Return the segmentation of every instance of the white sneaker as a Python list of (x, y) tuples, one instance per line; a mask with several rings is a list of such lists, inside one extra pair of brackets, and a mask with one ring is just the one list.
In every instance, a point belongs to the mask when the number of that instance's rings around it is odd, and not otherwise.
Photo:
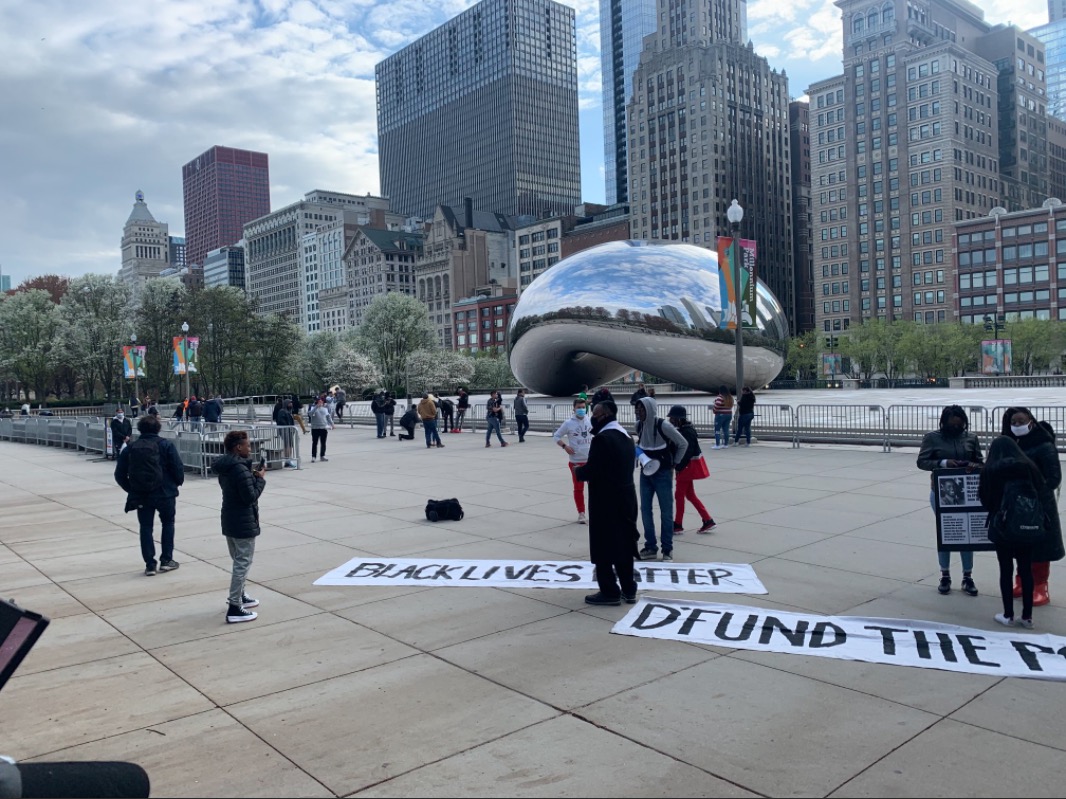
[(1016, 620), (1015, 624), (1020, 627), (1027, 629), (1034, 629), (1034, 624), (1032, 619), (1025, 619), (1024, 618)]
[(328, 462), (328, 458), (327, 458), (324, 456), (322, 456), (320, 460), (322, 461), (320, 462)]
[(580, 512), (578, 518), (578, 523), (584, 526), (587, 522), (586, 515), (584, 512)]
[(995, 621), (1005, 626), (1015, 626), (1015, 621), (1013, 617), (1009, 617), (1001, 613), (999, 613), (994, 616)]
[(316, 462), (316, 458), (313, 457), (311, 460), (311, 462), (312, 464)]

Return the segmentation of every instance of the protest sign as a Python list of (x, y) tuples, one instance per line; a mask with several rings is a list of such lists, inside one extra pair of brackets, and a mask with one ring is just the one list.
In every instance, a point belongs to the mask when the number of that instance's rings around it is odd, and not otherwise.
[[(560, 561), (507, 561), (395, 558), (376, 558), (367, 556), (355, 558), (315, 581), (314, 585), (390, 586), (414, 584), (430, 587), (481, 587), (598, 589), (591, 563)], [(711, 563), (635, 563), (635, 576), (640, 587), (667, 591), (767, 594), (766, 590), (749, 564)]]
[(880, 618), (823, 616), (818, 614), (702, 602), (645, 597), (612, 629), (612, 633), (639, 637), (658, 638), (747, 650), (794, 654), (1007, 677), (1011, 676), (1066, 681), (1066, 637), (986, 631), (935, 622)]
[(937, 551), (972, 551), (993, 550), (994, 546), (987, 537), (987, 512), (981, 505), (978, 494), (980, 473), (962, 468), (947, 468), (934, 470), (934, 506), (937, 523)]

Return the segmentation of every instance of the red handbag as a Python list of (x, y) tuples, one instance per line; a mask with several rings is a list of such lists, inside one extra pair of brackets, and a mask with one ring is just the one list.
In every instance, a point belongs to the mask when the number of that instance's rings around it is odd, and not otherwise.
[(705, 459), (701, 454), (691, 459), (689, 463), (685, 468), (685, 475), (693, 481), (703, 479), (709, 477), (709, 470)]

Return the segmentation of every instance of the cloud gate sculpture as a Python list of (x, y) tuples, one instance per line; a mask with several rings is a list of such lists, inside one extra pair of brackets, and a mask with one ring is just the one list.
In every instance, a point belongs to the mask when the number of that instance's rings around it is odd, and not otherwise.
[[(720, 287), (716, 252), (691, 245), (631, 241), (607, 243), (569, 256), (541, 275), (522, 294), (510, 322), (510, 366), (520, 383), (540, 393), (563, 397), (578, 392), (584, 383), (592, 387), (614, 380), (635, 369), (687, 387), (715, 392), (720, 385), (735, 385), (735, 332), (726, 328), (723, 319), (724, 298)], [(781, 305), (766, 286), (758, 282), (756, 327), (744, 330), (744, 383), (754, 388), (768, 384), (783, 368), (788, 326)]]

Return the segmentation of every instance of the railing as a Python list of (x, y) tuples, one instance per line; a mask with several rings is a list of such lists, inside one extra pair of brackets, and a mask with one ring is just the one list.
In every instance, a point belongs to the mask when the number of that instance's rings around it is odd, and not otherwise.
[(951, 378), (950, 382), (951, 388), (1030, 388), (1053, 387), (1066, 387), (1066, 375), (1033, 375), (1031, 376), (998, 376), (994, 377), (982, 376)]

